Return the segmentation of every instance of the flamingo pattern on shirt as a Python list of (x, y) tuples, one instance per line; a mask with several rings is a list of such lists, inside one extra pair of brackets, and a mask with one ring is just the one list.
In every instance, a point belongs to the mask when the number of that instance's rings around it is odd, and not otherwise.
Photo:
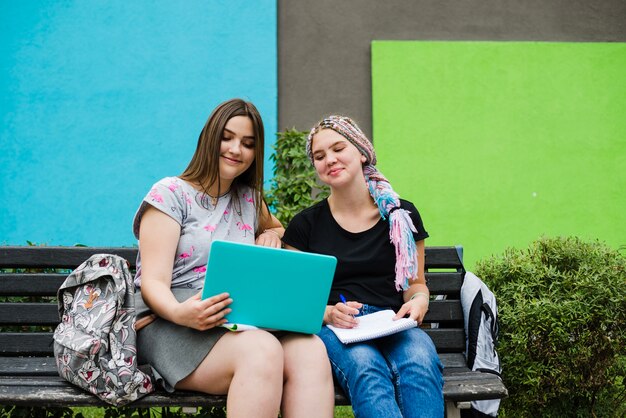
[[(254, 205), (254, 191), (248, 187), (240, 187), (236, 193), (230, 192), (219, 198), (214, 207), (204, 193), (178, 177), (167, 177), (154, 184), (144, 199), (134, 218), (133, 230), (137, 239), (140, 220), (147, 207), (152, 206), (169, 216), (180, 225), (181, 230), (173, 270), (172, 287), (202, 289), (211, 243), (215, 240), (225, 240), (253, 244), (258, 222)], [(141, 279), (140, 256), (138, 255), (135, 285), (140, 286)], [(208, 209), (201, 202), (208, 202)]]
[(252, 231), (253, 231), (253, 228), (248, 224), (240, 222), (237, 222), (237, 226), (239, 229), (239, 230), (244, 232), (244, 237), (245, 237), (247, 232)]

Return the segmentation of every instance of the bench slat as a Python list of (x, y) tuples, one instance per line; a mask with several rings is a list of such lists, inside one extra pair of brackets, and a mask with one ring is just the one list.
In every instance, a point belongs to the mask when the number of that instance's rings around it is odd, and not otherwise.
[(444, 391), (444, 399), (454, 402), (493, 399), (500, 399), (508, 396), (508, 392), (500, 378), (494, 374), (468, 371), (466, 372), (447, 374), (445, 377)]
[[(54, 358), (49, 356), (42, 356), (38, 357), (0, 357), (0, 370), (2, 376), (58, 376), (57, 368)], [(468, 371), (463, 353), (440, 353), (439, 357), (447, 373), (455, 370), (460, 371)]]
[(37, 357), (0, 357), (0, 374), (3, 376), (58, 376), (57, 366), (54, 358), (49, 356), (41, 356)]
[(0, 275), (0, 296), (56, 296), (57, 291), (67, 276), (67, 274), (53, 273), (6, 273)]
[(448, 324), (453, 324), (463, 327), (463, 315), (462, 308), (458, 300), (432, 300), (429, 305), (429, 309), (424, 319), (424, 323), (430, 323), (435, 322), (440, 323), (441, 326)]
[(461, 269), (462, 266), (455, 247), (447, 246), (431, 246), (425, 248), (425, 264), (427, 269)]
[[(34, 356), (42, 356), (51, 355), (53, 351), (53, 334), (50, 332), (31, 332), (27, 333), (11, 332), (0, 333), (0, 354), (6, 356), (18, 356), (26, 354)], [(439, 352), (462, 352), (465, 346), (464, 331), (462, 328), (452, 328), (448, 329), (423, 329), (430, 336)]]
[[(100, 406), (110, 406), (96, 397), (56, 376), (56, 377), (11, 378), (0, 377), (0, 405), (35, 406), (44, 407), (89, 406), (93, 407)], [(187, 391), (178, 390), (174, 393), (169, 393), (159, 390), (131, 403), (130, 407), (169, 407), (226, 406), (226, 396), (211, 395)], [(348, 400), (337, 387), (335, 393), (335, 405), (349, 405)]]
[[(0, 377), (0, 404), (27, 406), (60, 407), (71, 405), (76, 406), (110, 406), (93, 395), (74, 386), (57, 376), (31, 378)], [(134, 407), (174, 406), (225, 406), (226, 397), (202, 394), (193, 392), (179, 391), (173, 394), (158, 391), (130, 404)]]
[(427, 283), (429, 290), (432, 295), (459, 295), (463, 280), (463, 275), (459, 272), (426, 272), (425, 274)]
[[(7, 268), (75, 268), (92, 255), (99, 253), (117, 254), (126, 259), (134, 267), (137, 252), (137, 248), (123, 247), (56, 247), (34, 246), (8, 246), (0, 248), (0, 266)], [(428, 268), (457, 268), (461, 267), (455, 247), (426, 247), (425, 255)]]
[(0, 303), (0, 325), (51, 325), (56, 326), (59, 322), (58, 304), (54, 303), (36, 303), (22, 302), (20, 303)]
[[(56, 296), (57, 290), (61, 285), (67, 276), (67, 274), (61, 273), (0, 273), (0, 296)], [(431, 294), (442, 294), (446, 295), (459, 293), (462, 283), (462, 274), (449, 272), (427, 272), (426, 277), (427, 283)]]
[(429, 335), (436, 347), (438, 353), (459, 352), (463, 352), (465, 349), (465, 334), (463, 328), (452, 328), (448, 329), (444, 328), (438, 329), (423, 329)]
[[(104, 402), (92, 395), (76, 387), (69, 384), (58, 376), (42, 376), (38, 377), (0, 377), (0, 404), (54, 407), (71, 405), (76, 406), (107, 406)], [(503, 398), (509, 395), (498, 377), (489, 373), (469, 372), (446, 374), (444, 378), (445, 382), (443, 390), (445, 400), (454, 402), (487, 399)], [(158, 391), (132, 403), (131, 406), (138, 407), (169, 406), (224, 406), (227, 397), (201, 394), (193, 392), (180, 391), (170, 394)], [(340, 390), (336, 389), (335, 394), (336, 405), (349, 405), (348, 401)]]
[(0, 355), (5, 356), (17, 356), (21, 355), (38, 356), (48, 356), (53, 354), (53, 334), (50, 332), (39, 332), (19, 333), (5, 332), (0, 335)]
[(77, 267), (92, 255), (100, 253), (116, 254), (128, 260), (132, 267), (134, 268), (136, 260), (137, 248), (115, 247), (70, 247), (8, 246), (6, 247), (0, 247), (0, 267), (5, 268), (41, 268), (72, 269)]
[[(57, 303), (17, 302), (11, 303), (0, 303), (0, 325), (55, 325), (59, 323), (59, 317)], [(425, 317), (424, 322), (429, 323), (436, 322), (442, 324), (456, 324), (461, 327), (463, 319), (461, 306), (457, 300), (443, 300), (439, 301), (431, 301), (429, 310)]]

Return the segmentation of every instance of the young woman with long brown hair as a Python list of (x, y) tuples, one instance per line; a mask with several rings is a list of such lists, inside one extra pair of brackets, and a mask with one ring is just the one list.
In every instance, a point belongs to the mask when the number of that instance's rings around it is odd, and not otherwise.
[[(229, 417), (276, 417), (280, 408), (283, 417), (332, 417), (334, 394), (330, 367), (323, 343), (317, 336), (297, 334), (274, 334), (261, 330), (231, 332), (222, 327), (231, 302), (228, 294), (220, 294), (201, 300), (205, 268), (212, 241), (218, 239), (275, 247), (279, 247), (284, 230), (280, 223), (269, 211), (263, 199), (263, 159), (264, 133), (261, 117), (253, 104), (239, 99), (233, 99), (220, 104), (212, 113), (201, 132), (195, 154), (181, 176), (164, 178), (155, 184), (145, 197), (134, 219), (134, 232), (139, 240), (139, 252), (135, 282), (141, 293), (141, 298), (136, 298), (139, 306), (143, 300), (158, 319), (138, 331), (138, 355), (140, 364), (149, 364), (165, 390), (185, 389), (214, 394), (228, 394), (227, 408)], [(243, 261), (232, 269), (255, 269)], [(286, 314), (292, 314), (297, 307), (286, 307)]]

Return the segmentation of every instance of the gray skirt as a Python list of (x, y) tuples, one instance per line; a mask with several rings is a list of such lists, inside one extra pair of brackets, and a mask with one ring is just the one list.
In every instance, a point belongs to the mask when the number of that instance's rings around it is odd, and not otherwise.
[[(178, 325), (163, 319), (158, 318), (137, 332), (138, 365), (146, 365), (150, 366), (157, 383), (168, 392), (173, 392), (176, 384), (194, 371), (204, 359), (211, 350), (220, 337), (230, 331), (220, 327), (202, 331)], [(135, 294), (135, 306), (138, 319), (151, 313), (149, 308), (145, 304), (139, 290)], [(181, 302), (196, 294), (199, 290), (189, 289), (171, 289), (177, 300)]]

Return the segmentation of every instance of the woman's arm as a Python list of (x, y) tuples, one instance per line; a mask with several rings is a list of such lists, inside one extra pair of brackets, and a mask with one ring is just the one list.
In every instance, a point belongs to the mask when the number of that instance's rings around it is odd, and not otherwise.
[(416, 248), (418, 256), (418, 270), (417, 275), (414, 279), (409, 281), (409, 287), (403, 292), (403, 298), (405, 302), (397, 313), (396, 318), (401, 318), (408, 314), (410, 318), (415, 319), (420, 325), (428, 309), (430, 294), (425, 279), (424, 263), (425, 261), (424, 251), (425, 249), (424, 240), (416, 241)]
[(143, 214), (140, 225), (139, 238), (139, 249), (141, 257), (141, 292), (144, 300), (157, 316), (178, 324), (201, 330), (212, 328), (226, 322), (223, 317), (231, 310), (225, 307), (232, 301), (225, 293), (201, 300), (201, 292), (186, 301), (179, 303), (174, 296), (171, 290), (171, 284), (174, 262), (180, 234), (180, 226), (175, 220), (153, 207), (149, 207)]
[(279, 220), (275, 216), (271, 214), (266, 204), (264, 203), (261, 210), (261, 214), (259, 222), (259, 229), (260, 233), (257, 235), (256, 244), (259, 245), (277, 248), (281, 248), (282, 244), (281, 240), (285, 230)]

